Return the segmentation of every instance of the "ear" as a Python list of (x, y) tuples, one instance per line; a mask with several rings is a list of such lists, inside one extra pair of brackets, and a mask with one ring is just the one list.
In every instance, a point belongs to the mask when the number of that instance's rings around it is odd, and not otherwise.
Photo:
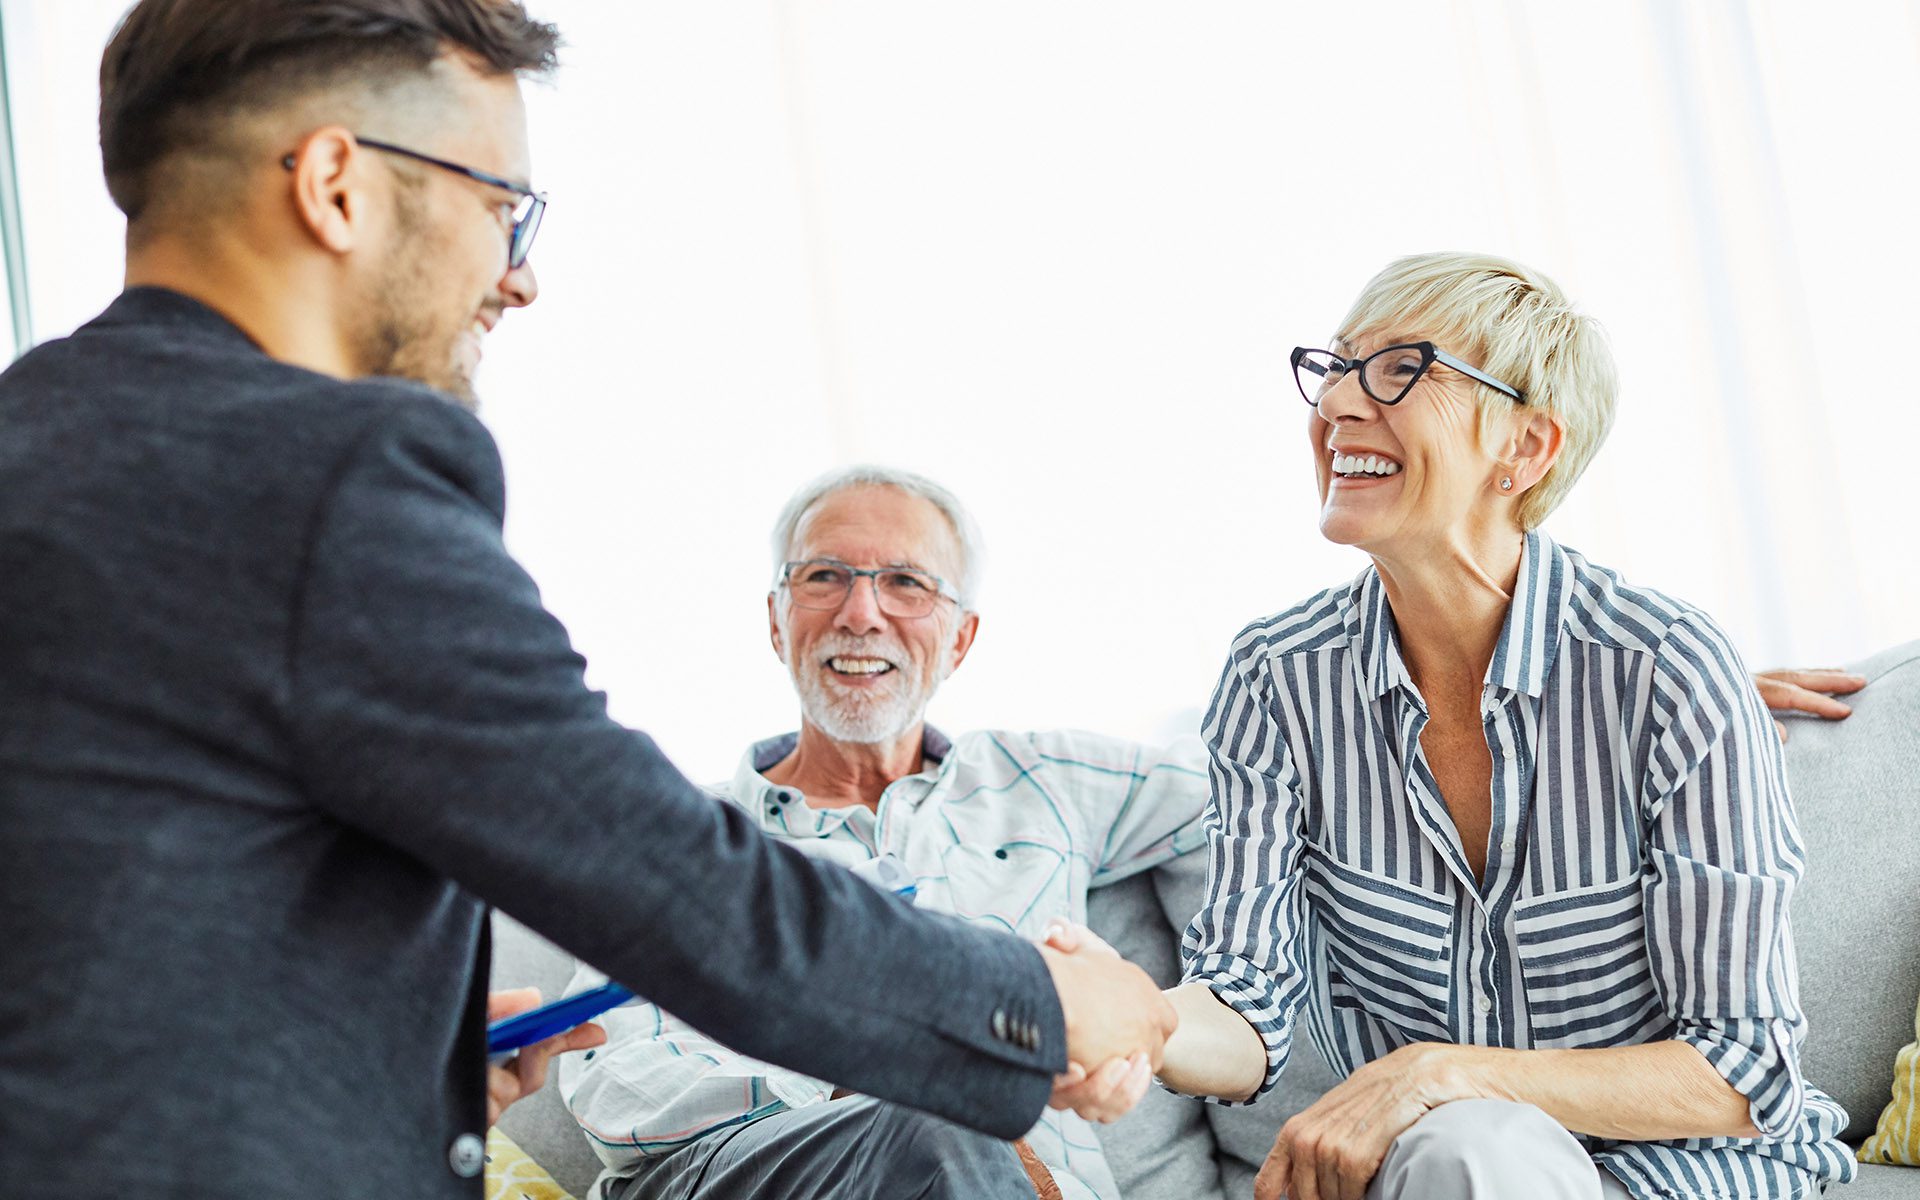
[(368, 154), (344, 126), (328, 126), (310, 133), (282, 162), (290, 179), (290, 196), (297, 221), (319, 245), (335, 255), (348, 254), (363, 237), (368, 207), (366, 164)]
[(958, 668), (965, 658), (971, 647), (977, 634), (979, 623), (979, 614), (972, 612), (966, 612), (958, 624), (949, 647), (950, 661), (949, 672)]
[(1525, 414), (1517, 423), (1506, 460), (1500, 470), (1514, 480), (1513, 492), (1503, 494), (1516, 498), (1540, 482), (1556, 463), (1564, 447), (1564, 424), (1559, 415), (1538, 411)]
[(776, 606), (777, 596), (775, 592), (769, 592), (767, 597), (770, 643), (776, 655), (783, 664), (786, 662), (785, 638)]

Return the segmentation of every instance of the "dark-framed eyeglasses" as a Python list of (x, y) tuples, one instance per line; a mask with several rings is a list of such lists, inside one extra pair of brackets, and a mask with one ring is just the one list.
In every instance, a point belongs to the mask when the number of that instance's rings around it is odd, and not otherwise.
[(878, 608), (885, 615), (909, 619), (928, 616), (942, 598), (959, 604), (959, 596), (946, 581), (930, 573), (903, 567), (857, 568), (835, 559), (817, 559), (784, 563), (776, 586), (785, 588), (797, 607), (818, 610), (836, 610), (844, 604), (856, 582), (862, 577), (871, 578)]
[[(509, 236), (508, 270), (516, 270), (524, 264), (541, 224), (548, 201), (547, 194), (499, 176), (392, 143), (354, 135), (359, 144), (380, 151), (405, 157), (463, 176), (487, 186), (505, 191), (521, 198), (513, 211)], [(295, 156), (289, 153), (281, 163), (289, 170), (294, 166)]]
[(1321, 397), (1349, 374), (1357, 371), (1360, 385), (1368, 396), (1382, 405), (1398, 404), (1436, 362), (1490, 387), (1524, 406), (1527, 402), (1523, 393), (1426, 341), (1388, 346), (1364, 358), (1347, 358), (1326, 349), (1294, 347), (1290, 359), (1297, 386), (1308, 404), (1317, 406)]

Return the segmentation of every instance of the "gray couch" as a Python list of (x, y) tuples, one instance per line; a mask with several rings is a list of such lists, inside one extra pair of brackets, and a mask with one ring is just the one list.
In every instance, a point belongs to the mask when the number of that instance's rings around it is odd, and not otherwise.
[[(1845, 722), (1792, 721), (1788, 767), (1810, 861), (1794, 910), (1804, 1004), (1811, 1025), (1803, 1062), (1807, 1078), (1843, 1102), (1853, 1120), (1846, 1134), (1854, 1145), (1869, 1134), (1888, 1100), (1895, 1051), (1910, 1038), (1920, 982), (1920, 641), (1875, 656), (1856, 667), (1872, 681)], [(1128, 1200), (1219, 1200), (1250, 1197), (1252, 1179), (1280, 1124), (1327, 1088), (1335, 1078), (1309, 1043), (1301, 1043), (1277, 1092), (1251, 1108), (1209, 1106), (1155, 1089), (1129, 1117), (1100, 1131)], [(1178, 936), (1204, 889), (1204, 856), (1194, 855), (1151, 874), (1094, 893), (1089, 922), (1125, 954), (1163, 981), (1176, 977)], [(501, 1126), (575, 1195), (584, 1195), (600, 1165), (550, 1087), (508, 1112)], [(551, 998), (567, 984), (568, 959), (510, 920), (496, 917), (495, 986), (537, 985)], [(1920, 1199), (1920, 1168), (1865, 1166), (1858, 1182), (1841, 1190), (1848, 1200)]]

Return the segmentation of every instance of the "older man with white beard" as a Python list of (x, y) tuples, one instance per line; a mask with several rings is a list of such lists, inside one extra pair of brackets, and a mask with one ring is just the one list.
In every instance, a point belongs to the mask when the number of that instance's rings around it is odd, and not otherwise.
[[(923, 723), (928, 701), (969, 652), (980, 622), (972, 604), (979, 559), (979, 536), (961, 503), (943, 487), (906, 472), (864, 467), (833, 472), (799, 491), (774, 530), (775, 580), (768, 601), (771, 644), (791, 673), (803, 709), (800, 730), (750, 746), (730, 784), (714, 789), (758, 819), (765, 832), (915, 895), (914, 904), (1038, 939), (1055, 917), (1083, 922), (1088, 889), (1122, 879), (1202, 844), (1199, 819), (1207, 794), (1204, 755), (1197, 738), (1160, 750), (1079, 732), (973, 732), (951, 740)], [(593, 1195), (621, 1200), (803, 1200), (807, 1197), (1065, 1197), (1071, 1200), (1117, 1200), (1119, 1193), (1090, 1127), (1071, 1111), (1049, 1111), (1022, 1142), (1008, 1145), (906, 1108), (837, 1092), (833, 1085), (736, 1054), (655, 1007), (637, 1004), (604, 1017), (609, 1045), (561, 1060), (561, 1093), (608, 1167)], [(1106, 1097), (1101, 1112), (1123, 1111), (1150, 1083), (1150, 1066), (1139, 1056), (1097, 1067), (1091, 1087)], [(600, 982), (600, 974), (582, 965), (571, 990)], [(1034, 1035), (1014, 1020), (1015, 1042)]]

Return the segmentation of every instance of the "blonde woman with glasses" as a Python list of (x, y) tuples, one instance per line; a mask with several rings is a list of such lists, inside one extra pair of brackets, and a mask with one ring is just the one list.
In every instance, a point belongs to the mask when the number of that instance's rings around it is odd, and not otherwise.
[(1160, 1076), (1178, 1090), (1247, 1103), (1273, 1087), (1304, 1034), (1346, 1079), (1284, 1125), (1256, 1185), (1257, 1198), (1799, 1196), (1853, 1173), (1840, 1106), (1806, 1082), (1789, 902), (1804, 863), (1778, 741), (1762, 698), (1721, 629), (1694, 607), (1620, 579), (1539, 530), (1600, 447), (1615, 411), (1616, 371), (1600, 331), (1541, 273), (1495, 257), (1441, 253), (1398, 260), (1369, 282), (1329, 345), (1293, 351), (1326, 538), (1364, 550), (1373, 562), (1354, 580), (1249, 626), (1236, 640), (1204, 726), (1211, 752), (1210, 899), (1185, 936), (1186, 981), (1171, 993), (1182, 1018)]

